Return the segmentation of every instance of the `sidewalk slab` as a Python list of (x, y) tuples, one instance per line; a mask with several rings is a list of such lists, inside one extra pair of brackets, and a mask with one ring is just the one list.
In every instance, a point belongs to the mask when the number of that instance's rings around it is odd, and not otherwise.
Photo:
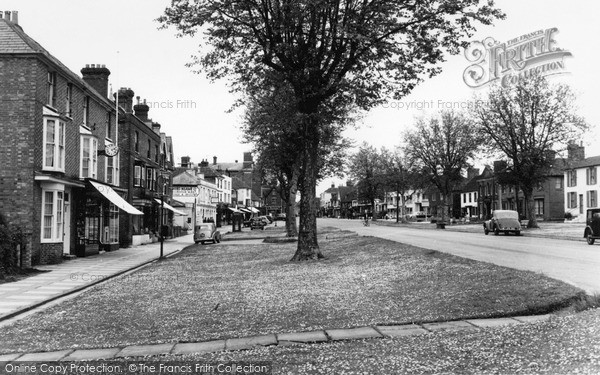
[(360, 327), (358, 328), (340, 329), (336, 329), (326, 330), (327, 335), (334, 341), (340, 340), (355, 339), (370, 338), (381, 337), (383, 336), (372, 327)]
[(74, 350), (70, 349), (68, 350), (57, 351), (49, 352), (44, 352), (32, 353), (24, 354), (22, 357), (18, 358), (18, 361), (23, 362), (33, 362), (37, 361), (41, 362), (58, 361), (69, 354)]
[[(58, 264), (36, 266), (37, 269), (47, 271), (24, 279), (0, 286), (0, 320), (47, 302), (90, 286), (99, 282), (104, 282), (109, 278), (158, 259), (160, 242), (139, 247), (123, 248), (115, 251), (83, 258), (75, 258)], [(166, 256), (193, 244), (193, 234), (166, 241), (164, 245), (164, 255)], [(86, 275), (86, 279), (81, 275)]]
[(547, 315), (542, 315), (524, 316), (514, 317), (512, 318), (520, 322), (526, 323), (544, 321), (549, 320), (551, 316), (550, 314), (545, 314)]
[(117, 353), (122, 350), (119, 348), (109, 348), (107, 349), (86, 349), (76, 350), (70, 354), (66, 357), (61, 360), (64, 361), (78, 361), (91, 360), (106, 359), (110, 359), (114, 358)]
[(203, 353), (207, 353), (221, 351), (225, 350), (225, 340), (219, 340), (215, 341), (193, 343), (180, 343), (176, 344), (171, 353), (172, 354), (183, 355), (190, 354)]
[(226, 340), (225, 347), (226, 350), (235, 350), (250, 349), (256, 346), (264, 346), (275, 345), (277, 344), (277, 340), (274, 334), (269, 335), (255, 336), (242, 338), (228, 339)]
[(0, 355), (0, 362), (7, 362), (12, 361), (16, 359), (22, 355), (22, 353), (17, 353), (15, 354), (10, 354)]
[(477, 329), (478, 328), (469, 323), (465, 321), (450, 321), (452, 322), (428, 323), (423, 324), (423, 327), (428, 330), (433, 332), (444, 331), (457, 331), (464, 330)]
[(126, 347), (122, 349), (119, 353), (115, 355), (116, 358), (123, 357), (140, 357), (151, 356), (156, 355), (169, 354), (173, 348), (175, 344), (173, 342), (168, 344), (142, 345), (135, 345)]
[(493, 327), (497, 327), (509, 325), (520, 324), (523, 322), (510, 318), (497, 318), (493, 319), (470, 319), (465, 321), (480, 328)]
[(279, 342), (279, 345), (284, 345), (292, 343), (307, 343), (324, 342), (329, 341), (324, 331), (311, 331), (309, 332), (304, 332), (290, 333), (278, 334), (277, 338)]
[(388, 326), (375, 326), (384, 336), (394, 337), (398, 337), (409, 336), (428, 333), (427, 330), (417, 325), (412, 324), (408, 325)]

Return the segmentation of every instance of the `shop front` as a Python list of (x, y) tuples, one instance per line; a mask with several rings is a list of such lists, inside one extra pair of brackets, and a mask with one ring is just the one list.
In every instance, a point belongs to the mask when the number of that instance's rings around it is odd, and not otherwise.
[(75, 255), (82, 257), (97, 254), (101, 251), (113, 251), (119, 249), (120, 245), (119, 241), (120, 231), (119, 219), (122, 211), (126, 214), (139, 216), (144, 214), (132, 206), (122, 198), (124, 191), (118, 192), (114, 189), (122, 190), (118, 188), (87, 179), (84, 193), (78, 195), (79, 201), (77, 206), (81, 208), (77, 211), (76, 226), (77, 239), (75, 247)]

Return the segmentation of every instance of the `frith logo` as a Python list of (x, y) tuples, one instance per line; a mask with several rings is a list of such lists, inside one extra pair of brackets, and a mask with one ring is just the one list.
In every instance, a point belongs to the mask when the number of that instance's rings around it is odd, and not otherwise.
[(515, 83), (521, 77), (526, 77), (532, 74), (548, 75), (565, 73), (565, 67), (564, 58), (572, 54), (556, 46), (556, 42), (553, 38), (554, 34), (558, 32), (558, 28), (551, 28), (544, 30), (538, 30), (510, 40), (503, 44), (490, 37), (480, 42), (473, 42), (465, 51), (465, 57), (473, 64), (466, 68), (463, 74), (464, 83), (473, 88), (477, 88), (498, 80), (505, 87)]

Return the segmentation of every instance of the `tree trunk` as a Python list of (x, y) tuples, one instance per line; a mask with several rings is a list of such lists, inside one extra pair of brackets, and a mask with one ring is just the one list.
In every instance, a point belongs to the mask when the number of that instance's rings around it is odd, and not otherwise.
[(302, 175), (300, 209), (300, 218), (297, 250), (291, 261), (313, 260), (324, 258), (319, 248), (317, 240), (317, 235), (316, 214), (317, 210), (316, 203), (316, 188), (318, 173), (319, 142), (318, 133), (318, 122), (315, 109), (312, 113), (305, 114), (304, 125), (304, 145), (302, 165)]
[(297, 188), (298, 174), (298, 170), (295, 170), (289, 185), (289, 189), (287, 193), (286, 206), (286, 233), (287, 237), (294, 237), (298, 236), (298, 232), (297, 228), (296, 219), (295, 207)]
[(539, 228), (539, 227), (535, 213), (535, 203), (533, 197), (533, 189), (529, 190), (528, 188), (527, 191), (523, 188), (524, 200), (527, 207), (527, 216), (528, 221), (527, 228)]

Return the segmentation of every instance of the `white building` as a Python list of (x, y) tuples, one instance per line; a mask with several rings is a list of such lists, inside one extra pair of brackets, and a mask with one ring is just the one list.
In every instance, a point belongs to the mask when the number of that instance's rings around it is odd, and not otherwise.
[(586, 222), (586, 209), (600, 207), (598, 201), (599, 196), (598, 171), (600, 164), (600, 155), (573, 162), (568, 170), (565, 171), (565, 213), (570, 215), (575, 222)]

